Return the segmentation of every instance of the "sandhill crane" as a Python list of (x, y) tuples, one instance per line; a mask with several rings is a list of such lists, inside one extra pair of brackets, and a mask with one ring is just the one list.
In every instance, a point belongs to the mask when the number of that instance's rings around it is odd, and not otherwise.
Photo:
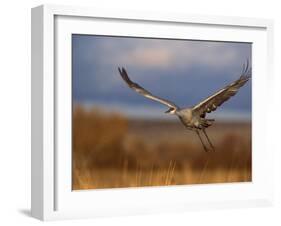
[(212, 125), (215, 120), (205, 118), (206, 114), (216, 110), (220, 106), (231, 97), (235, 95), (242, 86), (250, 79), (251, 75), (251, 69), (249, 66), (249, 61), (245, 64), (247, 65), (243, 64), (243, 68), (240, 76), (237, 80), (226, 86), (192, 107), (186, 108), (181, 108), (172, 102), (154, 95), (136, 83), (132, 82), (128, 76), (126, 71), (122, 66), (122, 69), (118, 68), (120, 74), (123, 79), (131, 89), (145, 97), (161, 103), (169, 107), (169, 108), (165, 113), (176, 115), (187, 129), (195, 131), (198, 136), (205, 151), (210, 151), (205, 145), (200, 134), (202, 130), (209, 144), (213, 151), (216, 151), (208, 136), (206, 132), (206, 128)]

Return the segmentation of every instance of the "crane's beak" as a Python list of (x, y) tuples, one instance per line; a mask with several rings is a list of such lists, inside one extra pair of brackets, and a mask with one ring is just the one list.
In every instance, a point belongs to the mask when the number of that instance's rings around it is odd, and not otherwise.
[(170, 113), (170, 109), (167, 109), (169, 110), (165, 111), (166, 114)]
[(171, 112), (175, 109), (171, 108), (170, 108), (166, 111), (164, 112), (167, 114), (174, 114)]

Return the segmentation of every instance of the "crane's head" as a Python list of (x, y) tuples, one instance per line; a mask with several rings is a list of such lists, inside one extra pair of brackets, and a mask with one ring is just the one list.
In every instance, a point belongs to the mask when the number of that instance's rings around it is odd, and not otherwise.
[(166, 111), (164, 112), (167, 114), (175, 114), (176, 113), (176, 109), (174, 108), (170, 108)]

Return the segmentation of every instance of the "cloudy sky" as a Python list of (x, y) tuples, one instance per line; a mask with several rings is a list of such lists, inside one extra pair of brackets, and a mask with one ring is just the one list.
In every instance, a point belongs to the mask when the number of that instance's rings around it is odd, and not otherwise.
[[(133, 80), (154, 94), (172, 101), (182, 107), (192, 106), (239, 77), (243, 64), (247, 59), (251, 59), (251, 44), (247, 43), (215, 42), (205, 41), (177, 40), (119, 37), (84, 35), (72, 35), (73, 77), (73, 103), (89, 106), (96, 105), (110, 110), (119, 111), (129, 116), (138, 117), (164, 117), (165, 106), (141, 96), (129, 89), (118, 74), (118, 67), (125, 67)], [(214, 113), (218, 118), (237, 119), (251, 119), (251, 82), (249, 82), (232, 98)]]

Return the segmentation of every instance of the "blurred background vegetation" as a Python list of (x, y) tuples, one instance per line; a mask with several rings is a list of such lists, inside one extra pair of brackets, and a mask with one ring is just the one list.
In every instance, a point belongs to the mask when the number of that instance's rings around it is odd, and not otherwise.
[(100, 108), (85, 109), (81, 106), (75, 106), (73, 110), (73, 127), (72, 136), (73, 168), (72, 173), (73, 189), (88, 189), (151, 186), (197, 184), (235, 182), (242, 182), (251, 181), (251, 124), (247, 122), (216, 122), (207, 131), (216, 149), (216, 152), (205, 152), (198, 138), (194, 132), (186, 130), (182, 124), (176, 120), (129, 119), (119, 113), (107, 112)]

